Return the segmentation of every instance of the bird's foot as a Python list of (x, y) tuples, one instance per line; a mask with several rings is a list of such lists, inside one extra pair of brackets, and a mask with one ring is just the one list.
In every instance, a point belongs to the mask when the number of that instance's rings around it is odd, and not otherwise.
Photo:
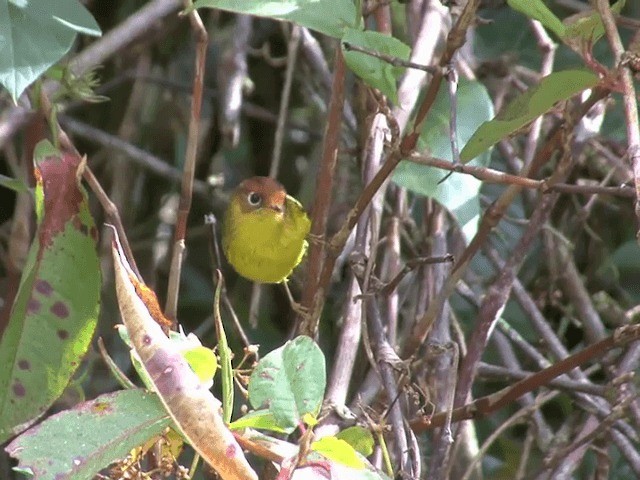
[(302, 317), (306, 318), (310, 315), (310, 310), (306, 307), (299, 303), (295, 301), (291, 292), (288, 285), (286, 279), (283, 283), (286, 293), (292, 309), (296, 314)]
[(326, 246), (328, 243), (324, 236), (320, 235), (317, 235), (309, 233), (308, 235), (307, 233), (307, 239), (309, 243), (313, 245), (317, 245)]

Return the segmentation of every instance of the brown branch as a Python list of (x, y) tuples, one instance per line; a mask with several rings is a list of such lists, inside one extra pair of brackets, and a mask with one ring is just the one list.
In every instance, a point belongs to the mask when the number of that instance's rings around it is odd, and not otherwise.
[[(419, 320), (408, 337), (403, 349), (403, 358), (409, 358), (425, 340), (430, 330), (434, 320), (441, 310), (446, 300), (453, 292), (458, 282), (466, 271), (470, 261), (485, 243), (490, 234), (505, 214), (509, 206), (523, 187), (511, 184), (483, 215), (475, 235), (456, 263), (454, 269), (437, 297), (430, 303), (427, 311)], [(564, 131), (572, 131), (577, 123), (597, 101), (601, 100), (609, 91), (604, 89), (595, 89), (591, 96), (566, 118), (564, 122), (558, 124), (550, 131), (547, 142), (538, 152), (529, 166), (525, 166), (522, 172), (524, 178), (529, 175), (533, 176), (542, 165), (553, 157), (559, 147)]]
[(270, 177), (276, 178), (279, 170), (286, 122), (288, 116), (292, 85), (293, 85), (293, 75), (296, 68), (297, 59), (301, 35), (301, 27), (292, 24), (287, 51), (287, 63), (285, 77), (285, 81), (282, 90), (276, 132), (274, 139), (274, 145), (269, 174)]
[(307, 318), (302, 318), (297, 327), (297, 332), (302, 335), (315, 336), (324, 299), (324, 286), (319, 282), (320, 274), (326, 261), (324, 240), (326, 236), (326, 229), (332, 197), (332, 190), (340, 136), (344, 98), (345, 63), (340, 47), (336, 46), (335, 57), (334, 73), (321, 162), (316, 183), (316, 191), (312, 216), (311, 237), (321, 241), (312, 241), (309, 251), (305, 286), (302, 297), (302, 305), (307, 308), (310, 314)]
[(611, 413), (599, 421), (596, 421), (592, 429), (588, 433), (584, 433), (578, 438), (572, 441), (570, 444), (558, 449), (553, 449), (553, 454), (549, 457), (545, 458), (543, 462), (545, 467), (555, 470), (562, 460), (570, 455), (573, 451), (594, 441), (597, 437), (607, 434), (610, 429), (614, 426), (615, 422), (624, 416), (628, 407), (633, 400), (633, 396), (627, 396), (612, 408)]
[[(181, 192), (174, 235), (174, 243), (167, 292), (167, 297), (165, 305), (165, 315), (171, 320), (176, 321), (181, 270), (184, 251), (188, 216), (191, 206), (196, 163), (199, 134), (200, 114), (202, 103), (205, 68), (206, 57), (208, 42), (208, 35), (197, 11), (193, 9), (189, 14), (189, 21), (196, 37), (196, 48), (195, 69), (190, 117)], [(190, 0), (184, 0), (185, 9), (192, 5)]]
[(416, 69), (432, 74), (434, 74), (439, 71), (439, 68), (434, 66), (424, 65), (405, 60), (373, 50), (346, 42), (342, 42), (342, 47), (348, 52), (352, 51), (365, 54), (378, 59), (395, 67), (400, 67)]
[[(548, 385), (552, 379), (569, 372), (573, 369), (597, 357), (601, 357), (614, 348), (620, 348), (633, 341), (640, 339), (640, 325), (628, 325), (617, 328), (612, 335), (558, 362), (547, 368), (493, 394), (481, 398), (454, 410), (452, 420), (457, 422), (463, 420), (479, 418), (490, 414), (514, 401), (521, 396), (538, 388)], [(427, 430), (444, 425), (445, 420), (448, 412), (439, 412), (433, 416), (414, 419), (410, 424), (415, 433), (421, 433)]]
[[(546, 386), (550, 388), (566, 391), (571, 393), (580, 392), (605, 398), (609, 395), (611, 390), (608, 386), (599, 385), (563, 378), (563, 374), (551, 380)], [(522, 370), (517, 370), (480, 362), (478, 369), (478, 375), (481, 377), (494, 380), (523, 380), (535, 374), (534, 372)]]
[(635, 191), (630, 187), (624, 185), (617, 187), (608, 187), (593, 185), (576, 185), (560, 183), (550, 185), (547, 180), (540, 180), (507, 173), (487, 167), (464, 164), (456, 164), (449, 161), (425, 155), (414, 151), (404, 160), (419, 164), (434, 167), (440, 169), (472, 176), (486, 183), (512, 185), (524, 188), (539, 190), (544, 193), (556, 192), (588, 195), (601, 194), (617, 196), (627, 198), (635, 198)]
[[(308, 319), (303, 319), (297, 332), (314, 336), (325, 299), (325, 292), (329, 285), (336, 259), (344, 247), (351, 231), (375, 194), (403, 158), (415, 149), (423, 123), (434, 102), (443, 78), (442, 67), (436, 74), (430, 83), (410, 133), (403, 138), (399, 145), (394, 147), (371, 182), (365, 186), (341, 228), (331, 239), (321, 269), (318, 261), (324, 246), (318, 245), (310, 251), (307, 284), (303, 297), (303, 306), (307, 307), (311, 313)], [(465, 6), (460, 17), (449, 34), (445, 49), (440, 61), (440, 66), (445, 67), (450, 63), (456, 51), (463, 45), (467, 29), (472, 25), (480, 0), (469, 0)], [(317, 235), (316, 230), (320, 231), (320, 238), (324, 238), (324, 228), (312, 226), (312, 234)], [(330, 189), (319, 190), (326, 196)], [(331, 128), (331, 119), (334, 118), (330, 114), (328, 128)], [(322, 175), (322, 169), (318, 181), (319, 187)], [(313, 254), (318, 250), (317, 259)]]
[[(622, 61), (625, 50), (615, 23), (613, 14), (607, 0), (596, 0), (595, 5), (602, 19), (608, 41), (615, 58), (616, 65), (619, 69), (620, 80), (622, 85), (624, 113), (625, 112), (628, 145), (627, 154), (633, 169), (636, 192), (636, 200), (635, 209), (636, 215), (640, 222), (640, 126), (636, 93), (633, 78), (633, 73), (629, 65)], [(640, 230), (637, 235), (640, 237)]]
[[(558, 198), (559, 194), (553, 194), (542, 198), (530, 219), (526, 229), (497, 279), (489, 289), (489, 293), (483, 299), (478, 316), (479, 320), (476, 324), (470, 339), (467, 355), (462, 362), (455, 404), (457, 406), (463, 405), (470, 391), (479, 361), (486, 347), (488, 335), (509, 298), (514, 280), (524, 259), (529, 252), (531, 244), (549, 217), (552, 209)], [(568, 175), (573, 162), (567, 138), (561, 145), (563, 149), (563, 155), (553, 176), (563, 181)]]

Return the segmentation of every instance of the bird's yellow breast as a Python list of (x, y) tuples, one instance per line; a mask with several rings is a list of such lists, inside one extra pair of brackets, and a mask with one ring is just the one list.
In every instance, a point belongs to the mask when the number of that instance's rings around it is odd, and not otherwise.
[(278, 212), (264, 207), (250, 211), (243, 211), (237, 202), (231, 202), (225, 215), (223, 230), (223, 248), (228, 261), (240, 275), (251, 280), (262, 283), (279, 283), (286, 279), (303, 258), (307, 248), (306, 237), (310, 229), (310, 221), (301, 205), (294, 198), (287, 196), (284, 212)]

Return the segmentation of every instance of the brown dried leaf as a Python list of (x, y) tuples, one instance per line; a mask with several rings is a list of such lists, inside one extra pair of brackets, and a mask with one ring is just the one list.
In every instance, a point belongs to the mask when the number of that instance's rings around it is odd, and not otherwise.
[(122, 317), (132, 343), (152, 381), (163, 404), (184, 436), (205, 461), (210, 464), (224, 480), (257, 479), (257, 475), (247, 461), (239, 445), (223, 421), (220, 413), (221, 403), (201, 383), (184, 358), (164, 333), (159, 325), (151, 316), (148, 308), (136, 292), (141, 292), (140, 283), (130, 269), (116, 236), (112, 249), (115, 271), (117, 297)]

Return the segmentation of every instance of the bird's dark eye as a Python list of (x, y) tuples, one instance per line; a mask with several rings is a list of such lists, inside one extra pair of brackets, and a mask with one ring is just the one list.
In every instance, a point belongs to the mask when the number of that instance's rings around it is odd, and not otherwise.
[(261, 195), (255, 192), (250, 192), (247, 198), (250, 205), (254, 206), (258, 206), (262, 202), (262, 198)]

